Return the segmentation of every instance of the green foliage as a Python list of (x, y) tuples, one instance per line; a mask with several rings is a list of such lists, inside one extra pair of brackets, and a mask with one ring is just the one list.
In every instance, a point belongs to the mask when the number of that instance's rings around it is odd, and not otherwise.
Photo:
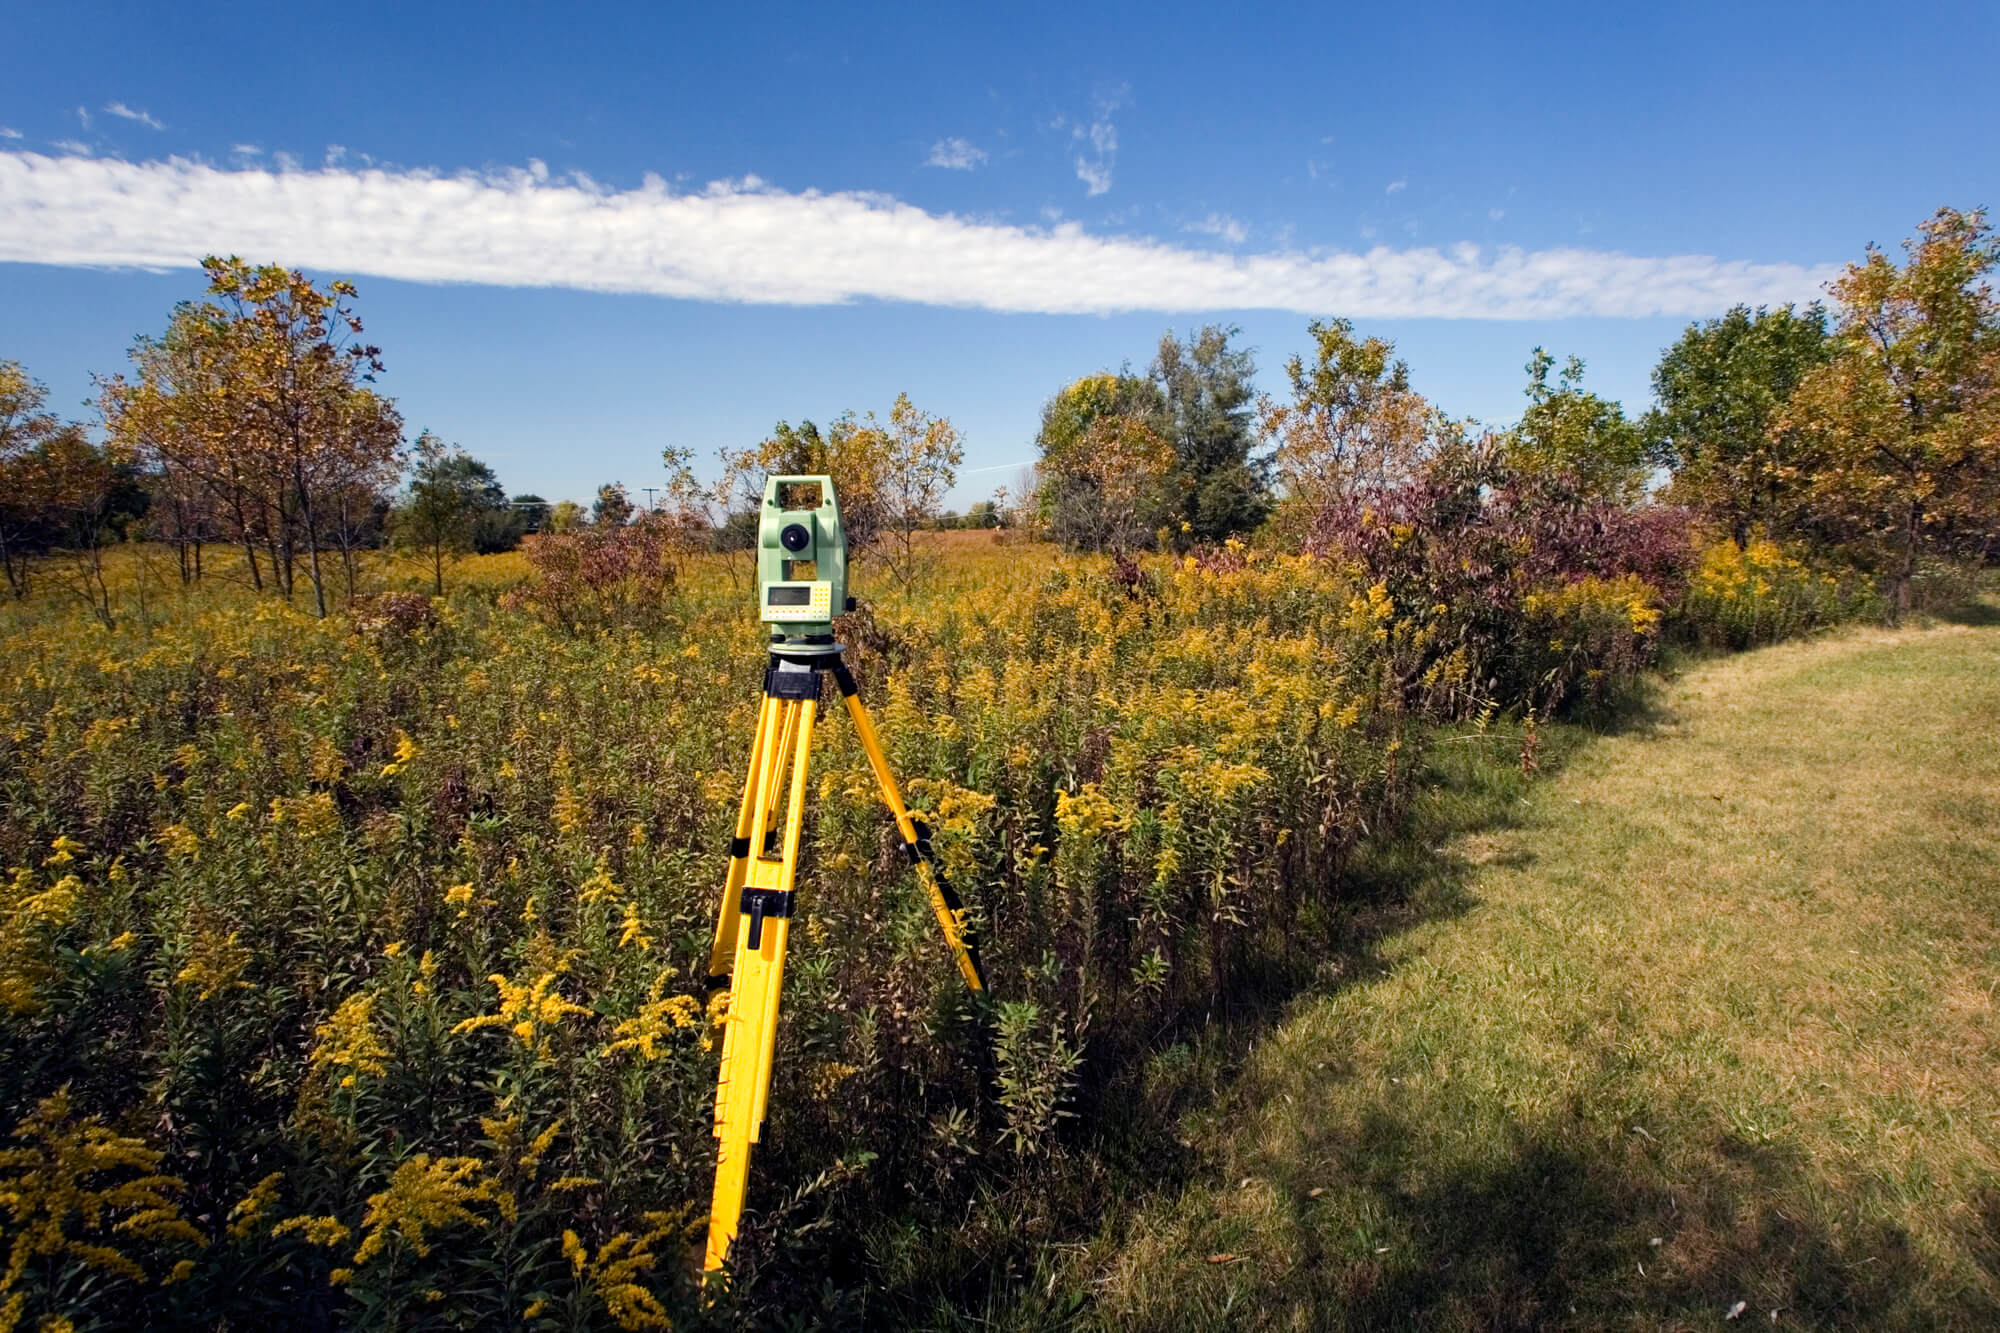
[(416, 461), (407, 493), (392, 515), (392, 529), (397, 545), (425, 554), (432, 563), (435, 594), (444, 593), (443, 570), (445, 557), (479, 550), (484, 553), (511, 548), (519, 539), (505, 493), (490, 467), (426, 431), (415, 444)]
[(1527, 364), (1529, 406), (1515, 427), (1501, 438), (1510, 469), (1523, 474), (1544, 473), (1570, 476), (1587, 496), (1626, 504), (1636, 499), (1644, 491), (1647, 469), (1645, 439), (1637, 425), (1627, 420), (1620, 405), (1582, 390), (1583, 360), (1571, 355), (1554, 387), (1547, 380), (1555, 358), (1538, 346)]
[(1165, 435), (1173, 444), (1178, 462), (1169, 491), (1179, 497), (1178, 527), (1193, 541), (1213, 543), (1255, 529), (1270, 509), (1265, 467), (1250, 456), (1256, 441), (1252, 382), (1256, 369), (1251, 351), (1229, 346), (1239, 329), (1208, 324), (1183, 340), (1164, 333), (1148, 374), (1160, 393)]
[(1237, 329), (1209, 324), (1184, 339), (1165, 333), (1144, 378), (1130, 373), (1086, 375), (1046, 402), (1036, 442), (1040, 455), (1040, 484), (1035, 503), (1039, 520), (1055, 539), (1075, 550), (1127, 550), (1151, 544), (1156, 531), (1166, 531), (1180, 549), (1199, 542), (1218, 542), (1258, 526), (1270, 508), (1265, 464), (1251, 456), (1256, 440), (1251, 401), (1254, 364), (1250, 351), (1229, 346)]
[(1669, 499), (1692, 507), (1730, 533), (1740, 547), (1758, 530), (1792, 536), (1803, 534), (1802, 502), (1805, 480), (1795, 432), (1773, 433), (1772, 425), (1804, 375), (1827, 360), (1826, 313), (1817, 302), (1804, 310), (1734, 307), (1719, 319), (1693, 324), (1663, 354), (1651, 377), (1657, 404), (1640, 422), (1652, 463), (1671, 472)]

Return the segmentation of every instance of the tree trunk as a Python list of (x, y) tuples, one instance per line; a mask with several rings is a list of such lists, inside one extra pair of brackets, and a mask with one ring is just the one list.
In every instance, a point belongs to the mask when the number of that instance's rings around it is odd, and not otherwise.
[(441, 541), (433, 544), (434, 566), (434, 595), (441, 598), (444, 594), (444, 587), (442, 577), (442, 562), (443, 546)]
[(303, 476), (295, 473), (295, 479), (309, 558), (309, 571), (314, 593), (317, 615), (324, 619), (328, 613), (318, 547), (318, 537), (310, 495)]
[(1912, 500), (1909, 509), (1901, 556), (1895, 578), (1888, 616), (1892, 624), (1900, 623), (1911, 607), (1916, 549), (1923, 511), (1922, 501)]

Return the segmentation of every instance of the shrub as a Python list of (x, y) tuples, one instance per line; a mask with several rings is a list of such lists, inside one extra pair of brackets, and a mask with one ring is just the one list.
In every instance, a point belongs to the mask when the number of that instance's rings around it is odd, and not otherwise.
[(1574, 698), (1594, 697), (1647, 664), (1657, 642), (1658, 612), (1677, 597), (1689, 558), (1688, 518), (1684, 511), (1650, 504), (1631, 506), (1593, 499), (1575, 480), (1557, 472), (1513, 472), (1488, 447), (1470, 442), (1443, 449), (1420, 464), (1407, 479), (1330, 496), (1309, 524), (1308, 549), (1361, 564), (1364, 579), (1382, 589), (1395, 630), (1386, 642), (1401, 691), (1409, 705), (1435, 717), (1464, 717), (1494, 706), (1547, 713)]
[(1815, 568), (1801, 555), (1762, 537), (1740, 546), (1728, 538), (1703, 545), (1675, 619), (1681, 636), (1699, 644), (1740, 650), (1807, 634), (1874, 609), (1874, 602), (1856, 576), (1841, 577)]

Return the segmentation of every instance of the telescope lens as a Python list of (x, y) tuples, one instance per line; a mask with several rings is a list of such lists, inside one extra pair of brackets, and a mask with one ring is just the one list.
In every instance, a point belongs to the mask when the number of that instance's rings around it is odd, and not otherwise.
[(805, 550), (811, 543), (812, 539), (809, 529), (802, 524), (794, 523), (785, 526), (780, 532), (780, 540), (785, 549), (795, 553)]

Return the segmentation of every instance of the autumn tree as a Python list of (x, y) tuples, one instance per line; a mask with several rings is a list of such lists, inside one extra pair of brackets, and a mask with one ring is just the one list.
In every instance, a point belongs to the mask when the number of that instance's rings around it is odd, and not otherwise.
[(53, 541), (43, 456), (51, 444), (77, 433), (77, 427), (44, 410), (47, 388), (29, 377), (17, 361), (0, 361), (0, 560), (11, 592), (18, 600), (30, 590), (30, 558)]
[(1691, 324), (1663, 356), (1651, 376), (1657, 405), (1640, 422), (1651, 462), (1671, 472), (1668, 499), (1690, 506), (1728, 530), (1740, 548), (1756, 529), (1791, 536), (1798, 526), (1804, 487), (1796, 432), (1773, 433), (1772, 424), (1806, 374), (1827, 360), (1826, 313), (1816, 302), (1802, 310), (1735, 307), (1718, 319)]
[(343, 552), (352, 592), (353, 497), (380, 492), (400, 469), (401, 421), (393, 405), (369, 387), (382, 368), (379, 349), (360, 340), (363, 325), (352, 309), (356, 288), (337, 280), (322, 289), (297, 271), (212, 257), (204, 261), (210, 301), (180, 306), (163, 340), (142, 339), (133, 349), (134, 377), (116, 376), (102, 384), (101, 406), (110, 437), (129, 444), (163, 476), (184, 473), (199, 480), (244, 547), (255, 585), (263, 586), (255, 548), (264, 545), (278, 591), (292, 596), (296, 564), (303, 552), (319, 614), (328, 612), (321, 548), (333, 544)]
[(887, 540), (882, 543), (886, 562), (899, 583), (907, 587), (915, 581), (921, 561), (915, 534), (931, 527), (955, 481), (963, 453), (960, 434), (947, 418), (936, 417), (914, 406), (906, 393), (897, 395), (886, 428), (876, 427), (871, 413), (869, 427), (881, 430), (883, 454), (879, 489)]
[(1038, 521), (1056, 541), (1076, 549), (1126, 551), (1146, 544), (1156, 529), (1169, 523), (1180, 511), (1178, 456), (1166, 433), (1170, 419), (1161, 390), (1149, 379), (1126, 373), (1100, 373), (1075, 380), (1045, 403), (1035, 443), (1040, 455), (1033, 501)]
[(1812, 462), (1806, 505), (1818, 529), (1885, 573), (1891, 617), (1909, 610), (1920, 555), (1990, 555), (2000, 524), (2000, 308), (1988, 279), (2000, 258), (1983, 210), (1964, 212), (1946, 208), (1923, 223), (1918, 236), (1904, 242), (1905, 262), (1899, 265), (1874, 245), (1830, 285), (1840, 311), (1827, 363), (1807, 373), (1771, 428), (1775, 436), (1795, 437)]
[(1408, 365), (1396, 357), (1394, 344), (1378, 337), (1357, 338), (1351, 321), (1335, 319), (1308, 324), (1314, 348), (1311, 362), (1296, 354), (1286, 364), (1291, 400), (1260, 399), (1261, 429), (1276, 446), (1273, 459), (1280, 491), (1280, 523), (1290, 538), (1299, 538), (1316, 514), (1352, 495), (1393, 485), (1408, 479), (1434, 446), (1439, 417), (1428, 401), (1410, 388)]
[(1571, 478), (1585, 496), (1626, 504), (1644, 494), (1648, 468), (1644, 438), (1636, 424), (1626, 418), (1620, 405), (1582, 389), (1584, 362), (1574, 355), (1568, 358), (1554, 386), (1548, 381), (1555, 357), (1537, 346), (1527, 364), (1529, 406), (1516, 426), (1502, 437), (1503, 453), (1510, 470), (1524, 474), (1560, 474)]
[(765, 480), (770, 475), (826, 475), (832, 478), (840, 505), (848, 550), (854, 555), (873, 549), (884, 530), (887, 504), (883, 492), (889, 439), (879, 427), (858, 421), (851, 411), (833, 419), (824, 431), (809, 419), (796, 426), (781, 420), (766, 439), (746, 449), (718, 451), (729, 510), (754, 518), (761, 504)]
[(1163, 334), (1147, 374), (1158, 389), (1161, 418), (1154, 426), (1174, 447), (1176, 479), (1170, 493), (1178, 498), (1180, 518), (1194, 540), (1214, 542), (1255, 527), (1270, 509), (1265, 469), (1251, 457), (1256, 441), (1252, 380), (1256, 371), (1250, 351), (1229, 345), (1239, 329), (1209, 324), (1181, 340), (1170, 331)]

